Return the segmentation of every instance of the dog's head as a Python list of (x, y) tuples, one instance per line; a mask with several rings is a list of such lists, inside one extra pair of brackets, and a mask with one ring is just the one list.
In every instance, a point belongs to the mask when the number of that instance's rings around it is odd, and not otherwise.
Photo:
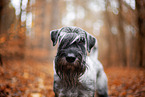
[(77, 78), (79, 77), (85, 72), (86, 68), (87, 67), (85, 62), (86, 60), (87, 51), (90, 52), (92, 47), (95, 45), (96, 39), (88, 33), (80, 28), (76, 27), (63, 27), (63, 28), (56, 30), (51, 31), (51, 39), (53, 43), (53, 47), (54, 46), (57, 44), (57, 40), (59, 42), (58, 45), (58, 49), (57, 54), (55, 60), (55, 66), (56, 72), (61, 79), (65, 79), (72, 80), (72, 78), (75, 82), (75, 78)]

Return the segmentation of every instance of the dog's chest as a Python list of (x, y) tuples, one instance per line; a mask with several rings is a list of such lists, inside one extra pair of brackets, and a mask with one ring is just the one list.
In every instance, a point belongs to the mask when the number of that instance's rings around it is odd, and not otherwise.
[(61, 83), (56, 84), (59, 85), (57, 89), (56, 87), (55, 93), (56, 92), (58, 96), (59, 94), (59, 97), (93, 97), (94, 93), (94, 91), (91, 87), (79, 85), (80, 86), (69, 88), (71, 89), (66, 89), (66, 87), (62, 87), (63, 83), (59, 84)]

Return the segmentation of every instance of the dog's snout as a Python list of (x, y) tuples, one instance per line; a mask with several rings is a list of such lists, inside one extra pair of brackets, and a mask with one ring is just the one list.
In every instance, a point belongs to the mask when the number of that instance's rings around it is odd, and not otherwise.
[(67, 62), (71, 63), (75, 61), (76, 58), (74, 54), (73, 53), (69, 53), (66, 57)]

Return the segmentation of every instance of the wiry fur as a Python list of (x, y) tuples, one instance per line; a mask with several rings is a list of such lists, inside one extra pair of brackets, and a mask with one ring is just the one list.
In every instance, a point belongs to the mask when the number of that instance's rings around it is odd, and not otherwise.
[[(94, 97), (94, 95), (98, 95), (100, 97), (106, 97), (108, 96), (107, 91), (107, 79), (106, 75), (103, 70), (102, 64), (98, 61), (97, 56), (98, 52), (97, 47), (97, 43), (95, 38), (83, 30), (79, 28), (75, 27), (63, 27), (63, 28), (56, 30), (51, 31), (51, 39), (53, 43), (54, 47), (56, 44), (58, 40), (58, 43), (59, 41), (57, 54), (54, 61), (54, 88), (55, 96), (58, 97)], [(72, 57), (76, 60), (68, 62), (67, 58), (69, 55), (74, 56)], [(90, 56), (87, 56), (87, 51), (90, 52)], [(94, 48), (93, 49), (93, 50), (90, 49)]]
[(80, 60), (82, 60), (82, 58), (79, 54), (78, 57), (79, 58), (77, 58), (75, 63), (70, 63), (66, 62), (66, 60), (64, 56), (65, 54), (65, 49), (64, 51), (60, 51), (62, 52), (58, 54), (55, 59), (55, 64), (56, 64), (55, 66), (57, 75), (62, 79), (65, 86), (65, 87), (69, 88), (69, 86), (71, 86), (76, 87), (78, 83), (78, 78), (85, 72), (86, 68), (85, 62)]

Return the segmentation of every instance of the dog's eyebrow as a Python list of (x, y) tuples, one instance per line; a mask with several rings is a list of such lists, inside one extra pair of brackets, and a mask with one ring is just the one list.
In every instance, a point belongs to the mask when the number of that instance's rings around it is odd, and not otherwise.
[(66, 34), (64, 33), (60, 39), (60, 35), (59, 37), (60, 41), (59, 39), (59, 45), (61, 40), (62, 42), (62, 40)]
[(72, 44), (78, 39), (82, 36), (78, 35), (70, 44)]

